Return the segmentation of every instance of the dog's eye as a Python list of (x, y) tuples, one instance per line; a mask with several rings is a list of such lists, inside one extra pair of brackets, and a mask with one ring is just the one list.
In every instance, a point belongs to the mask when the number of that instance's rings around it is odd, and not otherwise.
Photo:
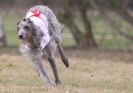
[(24, 29), (28, 30), (30, 28), (28, 26), (24, 26)]

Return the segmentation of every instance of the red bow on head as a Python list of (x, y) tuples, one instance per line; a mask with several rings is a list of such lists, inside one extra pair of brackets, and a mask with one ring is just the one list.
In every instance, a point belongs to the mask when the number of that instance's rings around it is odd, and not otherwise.
[(31, 10), (33, 14), (33, 16), (34, 16), (38, 17), (41, 13), (41, 12), (35, 9), (31, 9)]

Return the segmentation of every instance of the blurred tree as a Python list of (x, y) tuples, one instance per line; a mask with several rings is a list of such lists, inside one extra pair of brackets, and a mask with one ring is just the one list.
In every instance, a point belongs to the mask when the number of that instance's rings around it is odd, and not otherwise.
[[(132, 40), (133, 36), (128, 34), (127, 32), (122, 30), (121, 27), (118, 26), (117, 22), (114, 21), (116, 20), (109, 15), (113, 12), (112, 11), (121, 17), (126, 21), (132, 25), (133, 25), (133, 21), (132, 19), (133, 17), (130, 15), (129, 10), (130, 4), (132, 0), (35, 0), (35, 1), (31, 3), (38, 4), (42, 3), (42, 4), (50, 6), (57, 11), (58, 11), (60, 21), (62, 21), (70, 30), (78, 46), (90, 48), (88, 47), (96, 47), (97, 45), (94, 38), (92, 29), (91, 22), (88, 16), (88, 10), (93, 8), (99, 11), (101, 15), (105, 16), (105, 17), (110, 24), (111, 28), (117, 29), (116, 30), (120, 35), (122, 35), (127, 38), (131, 40)], [(75, 22), (75, 16), (76, 16), (80, 17), (80, 24), (84, 25), (83, 26), (83, 29), (81, 31), (81, 28), (82, 26), (79, 26), (79, 22), (78, 24), (76, 20)], [(32, 1), (34, 0), (30, 0)]]
[[(97, 47), (97, 45), (94, 39), (91, 26), (91, 23), (89, 19), (87, 13), (88, 9), (87, 5), (88, 7), (88, 1), (86, 0), (72, 0), (74, 1), (70, 0), (56, 0), (56, 3), (54, 4), (59, 4), (58, 8), (59, 6), (61, 9), (61, 11), (59, 13), (59, 18), (62, 22), (66, 24), (66, 25), (70, 30), (74, 38), (74, 39), (78, 45), (80, 47), (84, 47), (88, 48), (93, 47)], [(74, 13), (73, 6), (72, 7), (73, 3), (77, 8), (76, 12), (77, 11), (80, 15), (81, 19), (81, 22), (84, 26), (84, 30), (86, 31), (81, 31), (81, 26), (78, 26), (75, 21), (75, 18), (74, 17), (76, 13)], [(53, 2), (52, 3), (55, 1), (49, 0), (50, 1), (44, 0), (43, 1), (44, 5), (45, 4)]]
[(116, 30), (119, 34), (132, 41), (133, 39), (133, 35), (130, 35), (126, 32), (128, 31), (123, 31), (122, 27), (118, 26), (117, 22), (115, 22), (115, 18), (112, 17), (114, 16), (111, 16), (110, 12), (116, 13), (115, 14), (120, 16), (120, 17), (131, 25), (133, 25), (133, 16), (131, 16), (131, 14), (129, 12), (129, 2), (130, 4), (131, 0), (107, 0), (109, 1), (105, 0), (89, 0), (91, 5), (92, 5), (92, 7), (100, 11), (101, 14), (106, 17), (107, 20), (112, 28), (116, 29)]
[(10, 5), (8, 4), (13, 5), (15, 1), (15, 0), (0, 0), (0, 5), (5, 5), (3, 4), (8, 5), (6, 4)]
[[(91, 9), (99, 11), (101, 15), (105, 17), (106, 21), (110, 24), (111, 28), (114, 28), (118, 34), (119, 34), (131, 40), (133, 40), (133, 35), (130, 34), (123, 30), (122, 28), (112, 15), (112, 13), (118, 16), (131, 25), (133, 25), (133, 17), (130, 12), (133, 4), (132, 0), (27, 0), (29, 1), (25, 0), (0, 0), (0, 4), (2, 4), (4, 2), (13, 3), (13, 1), (16, 5), (20, 5), (22, 6), (27, 4), (28, 6), (38, 4), (42, 4), (50, 6), (56, 12), (57, 12), (59, 20), (63, 22), (70, 30), (78, 46), (90, 48), (88, 47), (96, 47), (97, 45), (95, 41), (92, 29), (92, 25), (89, 17), (88, 14), (89, 9)], [(81, 26), (79, 25), (80, 23), (81, 25)], [(78, 21), (76, 20), (79, 19)]]
[(5, 34), (3, 30), (2, 17), (0, 15), (0, 47), (5, 47), (7, 45), (6, 41)]

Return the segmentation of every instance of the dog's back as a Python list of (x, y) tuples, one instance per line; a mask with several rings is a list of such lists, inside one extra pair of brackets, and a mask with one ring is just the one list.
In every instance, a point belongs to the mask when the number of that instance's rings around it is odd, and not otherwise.
[(57, 45), (59, 52), (61, 56), (62, 61), (66, 66), (67, 68), (69, 65), (68, 60), (65, 56), (64, 51), (61, 45), (62, 40), (62, 36), (61, 36), (63, 29), (63, 27), (60, 23), (51, 9), (46, 6), (40, 5), (38, 5), (33, 7), (30, 9), (34, 8), (38, 10), (44, 14), (47, 18), (47, 19), (49, 26), (49, 32), (51, 36), (51, 39), (52, 37), (50, 44), (51, 44), (51, 48), (52, 47)]
[(58, 39), (61, 44), (62, 39), (61, 35), (63, 28), (63, 27), (59, 21), (57, 19), (55, 15), (52, 10), (48, 7), (43, 5), (35, 5), (37, 6), (33, 6), (33, 7), (29, 9), (29, 11), (34, 8), (35, 9), (36, 9), (46, 16), (48, 22), (49, 30), (49, 34), (51, 35), (55, 35), (53, 36), (52, 37), (56, 36), (54, 37), (58, 38)]

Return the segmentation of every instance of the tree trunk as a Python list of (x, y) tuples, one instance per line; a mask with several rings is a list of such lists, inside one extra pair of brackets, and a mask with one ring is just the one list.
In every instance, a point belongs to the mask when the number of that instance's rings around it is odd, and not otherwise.
[(86, 42), (84, 43), (86, 43), (88, 47), (97, 47), (97, 45), (94, 39), (92, 31), (91, 23), (89, 19), (88, 20), (87, 9), (88, 8), (84, 7), (80, 10), (82, 20), (84, 25), (84, 27), (86, 31), (84, 35), (84, 36), (86, 40), (85, 39)]
[[(85, 48), (95, 47), (97, 46), (95, 41), (93, 35), (91, 27), (91, 23), (89, 19), (88, 18), (86, 6), (84, 10), (82, 10), (78, 9), (81, 15), (82, 21), (83, 24), (85, 29), (85, 33), (82, 33), (82, 31), (80, 31), (80, 27), (78, 27), (75, 21), (75, 17), (74, 19), (73, 14), (74, 16), (73, 12), (70, 7), (70, 2), (71, 0), (67, 1), (66, 2), (63, 6), (63, 10), (65, 11), (63, 17), (64, 15), (63, 19), (63, 23), (64, 21), (65, 23), (68, 27), (70, 29), (71, 33), (73, 36), (76, 42), (79, 47), (87, 47)], [(74, 1), (77, 2), (79, 1)]]
[(5, 47), (7, 45), (6, 41), (5, 34), (3, 30), (2, 17), (0, 15), (0, 47)]
[[(113, 17), (111, 17), (111, 16), (104, 7), (97, 3), (98, 2), (93, 2), (95, 8), (99, 9), (99, 11), (100, 11), (102, 15), (104, 15), (107, 20), (108, 21), (110, 25), (108, 26), (110, 26), (116, 30), (119, 34), (132, 41), (133, 40), (133, 36), (128, 34), (128, 33), (125, 32), (127, 31), (122, 31), (124, 30), (120, 28), (116, 22), (115, 22)], [(124, 20), (128, 22), (132, 25), (133, 25), (133, 21), (131, 16), (127, 13), (126, 9), (124, 8), (125, 11), (120, 10), (122, 11), (115, 10), (115, 13), (122, 17)]]

